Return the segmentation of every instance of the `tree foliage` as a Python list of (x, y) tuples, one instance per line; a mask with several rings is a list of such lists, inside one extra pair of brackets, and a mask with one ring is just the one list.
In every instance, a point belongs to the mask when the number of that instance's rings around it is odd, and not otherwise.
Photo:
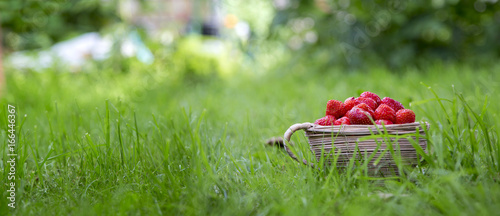
[(19, 50), (48, 47), (55, 42), (62, 40), (74, 34), (78, 34), (83, 32), (96, 31), (106, 24), (118, 19), (116, 15), (116, 10), (112, 5), (117, 2), (113, 0), (104, 2), (100, 0), (54, 0), (50, 1), (30, 0), (5, 0), (0, 2), (0, 19), (3, 31), (3, 39), (7, 49), (12, 50)]
[[(469, 1), (449, 0), (415, 1), (392, 0), (388, 1), (351, 1), (347, 0), (335, 1), (322, 0), (310, 1), (291, 0), (274, 2), (288, 2), (288, 4), (277, 5), (277, 12), (271, 27), (273, 39), (287, 39), (292, 48), (318, 51), (327, 53), (328, 61), (333, 64), (344, 63), (351, 65), (358, 65), (369, 59), (375, 59), (391, 66), (399, 66), (409, 63), (414, 63), (418, 60), (433, 59), (441, 59), (464, 60), (476, 57), (491, 57), (500, 55), (500, 4), (495, 1)], [(307, 43), (307, 33), (315, 33), (317, 39), (312, 43)]]

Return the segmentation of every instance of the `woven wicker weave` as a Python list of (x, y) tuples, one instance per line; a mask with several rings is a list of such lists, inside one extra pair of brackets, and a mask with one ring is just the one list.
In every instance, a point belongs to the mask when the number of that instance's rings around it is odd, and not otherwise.
[[(298, 161), (297, 157), (290, 150), (287, 145), (290, 141), (291, 137), (296, 130), (304, 130), (308, 139), (311, 150), (315, 155), (317, 160), (320, 160), (323, 147), (325, 155), (330, 155), (331, 149), (336, 148), (335, 152), (338, 157), (335, 165), (339, 168), (347, 167), (351, 158), (355, 156), (357, 160), (363, 161), (373, 153), (375, 154), (368, 163), (368, 167), (372, 174), (379, 174), (386, 175), (397, 174), (397, 166), (394, 160), (394, 155), (400, 155), (402, 160), (402, 164), (415, 166), (420, 158), (410, 140), (414, 140), (413, 144), (417, 144), (426, 152), (427, 144), (425, 137), (425, 132), (430, 128), (428, 123), (395, 124), (385, 126), (385, 130), (381, 125), (353, 125), (331, 126), (322, 126), (309, 123), (293, 124), (284, 135), (284, 146), (288, 153), (293, 159)], [(387, 148), (392, 146), (393, 151), (386, 151), (382, 157), (379, 157)], [(366, 136), (385, 134), (390, 136), (381, 136), (370, 138)], [(331, 165), (332, 157), (326, 157), (326, 162)], [(303, 163), (307, 165), (314, 165), (304, 160)], [(426, 127), (424, 131), (423, 125)]]

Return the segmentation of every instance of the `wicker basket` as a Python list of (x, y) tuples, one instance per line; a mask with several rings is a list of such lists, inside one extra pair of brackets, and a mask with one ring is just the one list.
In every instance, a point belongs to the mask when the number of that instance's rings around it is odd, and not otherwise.
[[(415, 148), (417, 144), (425, 153), (427, 148), (427, 141), (425, 137), (425, 133), (429, 128), (429, 123), (423, 123), (395, 124), (385, 126), (385, 130), (381, 125), (353, 125), (331, 126), (322, 126), (309, 123), (293, 124), (284, 134), (284, 146), (288, 153), (294, 160), (299, 161), (292, 151), (287, 147), (294, 132), (298, 130), (304, 130), (308, 139), (311, 150), (315, 155), (317, 160), (320, 160), (322, 153), (330, 156), (325, 158), (327, 164), (331, 164), (334, 158), (331, 153), (331, 149), (336, 149), (334, 154), (338, 156), (336, 162), (336, 166), (341, 169), (347, 167), (352, 157), (355, 156), (355, 159), (363, 162), (369, 159), (368, 164), (369, 171), (373, 175), (398, 175), (398, 168), (394, 158), (401, 158), (401, 164), (414, 166), (417, 165), (421, 157), (417, 153)], [(382, 133), (389, 136), (381, 136), (370, 138), (366, 136), (378, 135)], [(313, 164), (303, 160), (304, 164), (313, 166)]]

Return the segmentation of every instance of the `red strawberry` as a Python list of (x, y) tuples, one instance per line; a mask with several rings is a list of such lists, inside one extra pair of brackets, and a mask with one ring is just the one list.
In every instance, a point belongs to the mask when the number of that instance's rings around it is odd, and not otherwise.
[(327, 102), (326, 115), (332, 115), (336, 117), (337, 118), (341, 117), (345, 114), (344, 111), (343, 107), (344, 107), (342, 102), (340, 101), (334, 100), (330, 100)]
[(370, 121), (371, 117), (370, 113), (369, 113), (365, 111), (360, 108), (356, 108), (356, 107), (349, 112), (347, 117), (348, 117), (351, 124), (355, 124), (368, 125), (372, 124), (371, 119)]
[(382, 124), (386, 125), (390, 125), (394, 123), (388, 120), (377, 120), (374, 122), (378, 125), (382, 125)]
[(355, 105), (357, 105), (355, 97), (349, 97), (351, 98), (347, 98), (344, 102), (344, 109), (345, 113), (346, 113), (352, 109)]
[(404, 107), (400, 102), (388, 97), (386, 97), (382, 99), (382, 104), (385, 104), (392, 108), (395, 112), (396, 112), (401, 109), (404, 109)]
[(402, 109), (398, 111), (397, 110), (396, 117), (396, 123), (399, 124), (411, 123), (415, 122), (415, 114), (412, 110), (408, 109)]
[(327, 115), (321, 118), (316, 120), (315, 123), (316, 124), (324, 126), (329, 126), (333, 125), (335, 121), (335, 117), (331, 115)]
[(392, 108), (385, 104), (381, 104), (375, 111), (373, 116), (375, 120), (388, 120), (392, 122), (396, 122), (396, 113)]
[(356, 98), (356, 100), (357, 104), (364, 103), (368, 105), (372, 110), (374, 110), (377, 108), (377, 104), (376, 101), (370, 98), (358, 97), (360, 98)]
[(380, 105), (381, 101), (380, 97), (376, 94), (371, 92), (366, 91), (368, 92), (364, 92), (359, 96), (361, 97), (374, 99), (373, 100), (376, 102), (377, 106)]
[(353, 108), (359, 108), (367, 112), (372, 116), (374, 115), (374, 113), (373, 109), (366, 104), (365, 103), (361, 103), (357, 105)]
[(350, 125), (350, 121), (348, 117), (345, 116), (341, 118), (336, 120), (334, 123), (334, 125)]

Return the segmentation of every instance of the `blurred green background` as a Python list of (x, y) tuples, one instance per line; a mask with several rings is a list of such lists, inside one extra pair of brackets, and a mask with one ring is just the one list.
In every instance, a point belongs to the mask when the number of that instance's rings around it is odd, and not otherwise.
[[(397, 0), (385, 1), (339, 1), (317, 0), (311, 1), (289, 0), (256, 0), (249, 4), (243, 1), (208, 0), (151, 1), (141, 0), (63, 0), (47, 1), (27, 0), (23, 1), (8, 0), (0, 2), (3, 52), (8, 56), (13, 51), (47, 49), (58, 42), (76, 37), (86, 32), (97, 32), (104, 36), (114, 36), (113, 43), (119, 42), (128, 32), (135, 31), (140, 32), (140, 38), (161, 62), (166, 58), (182, 58), (190, 52), (199, 52), (195, 57), (189, 57), (182, 67), (187, 67), (203, 74), (203, 66), (194, 63), (205, 64), (195, 58), (209, 58), (214, 55), (203, 55), (203, 45), (209, 46), (205, 51), (215, 53), (221, 58), (229, 52), (240, 57), (230, 62), (257, 62), (268, 66), (267, 61), (299, 59), (293, 62), (312, 61), (317, 65), (368, 68), (375, 63), (396, 70), (409, 66), (422, 65), (438, 61), (479, 63), (484, 64), (494, 62), (500, 54), (500, 5), (495, 1), (464, 1), (454, 0), (408, 1)], [(217, 44), (208, 45), (201, 39), (185, 39), (194, 35), (207, 35), (227, 45), (222, 48)], [(226, 60), (216, 58), (208, 61), (215, 61), (218, 66), (216, 70), (227, 70)], [(111, 59), (121, 62), (119, 57)]]

